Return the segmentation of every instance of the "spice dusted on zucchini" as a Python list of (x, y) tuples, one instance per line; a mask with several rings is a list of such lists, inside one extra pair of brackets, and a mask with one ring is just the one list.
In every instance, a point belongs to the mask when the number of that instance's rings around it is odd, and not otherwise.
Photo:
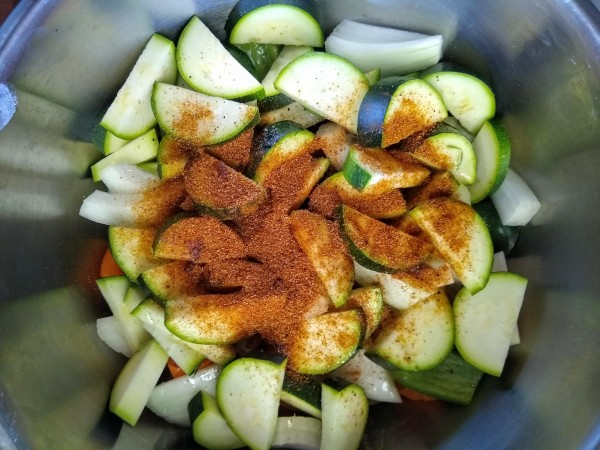
[(339, 225), (350, 252), (354, 259), (363, 266), (369, 269), (381, 272), (393, 272), (413, 268), (420, 264), (433, 250), (432, 244), (427, 241), (414, 237), (384, 223), (363, 214), (343, 204), (337, 211)]
[(257, 208), (266, 198), (266, 192), (258, 184), (231, 168), (221, 161), (206, 154), (200, 153), (190, 160), (186, 166), (184, 173), (185, 184), (187, 191), (197, 208), (201, 211), (221, 219), (229, 219), (249, 214)]
[(443, 120), (447, 117), (447, 110), (439, 94), (425, 81), (408, 77), (387, 77), (378, 82), (369, 90), (361, 104), (358, 116), (358, 142), (362, 145), (368, 147), (387, 147), (398, 142)]
[(389, 219), (403, 215), (407, 211), (406, 202), (403, 193), (398, 189), (393, 189), (387, 192), (380, 194), (373, 194), (355, 189), (346, 179), (342, 172), (337, 172), (321, 182), (311, 193), (309, 201), (309, 209), (330, 218), (334, 217), (336, 209), (339, 205), (344, 204), (349, 206), (373, 218), (380, 219)]
[(169, 219), (157, 233), (153, 246), (155, 256), (164, 258), (188, 260), (198, 263), (207, 263), (224, 259), (240, 259), (246, 256), (245, 246), (241, 238), (228, 226), (214, 217), (204, 215), (192, 216), (185, 214), (179, 214)]
[(451, 267), (465, 287), (473, 294), (484, 288), (490, 275), (493, 259), (493, 246), (489, 231), (483, 220), (471, 206), (457, 200), (443, 197), (439, 197), (420, 204), (410, 211), (410, 216), (427, 235), (435, 245), (438, 252)]
[(306, 211), (294, 211), (290, 217), (290, 226), (296, 240), (311, 262), (321, 280), (325, 284), (330, 298), (334, 306), (338, 307), (344, 304), (347, 300), (354, 283), (354, 267), (352, 259), (339, 233), (339, 229), (320, 215)]

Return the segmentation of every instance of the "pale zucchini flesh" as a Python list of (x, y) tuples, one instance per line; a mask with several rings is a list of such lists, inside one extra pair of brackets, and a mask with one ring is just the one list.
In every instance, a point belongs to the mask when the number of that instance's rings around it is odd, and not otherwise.
[(343, 305), (347, 300), (354, 283), (354, 263), (334, 224), (329, 222), (318, 214), (307, 211), (295, 211), (290, 216), (290, 228), (297, 242), (310, 261), (317, 274), (325, 286), (332, 302), (335, 307)]
[(159, 141), (154, 127), (142, 135), (130, 141), (125, 145), (114, 152), (106, 156), (93, 165), (91, 167), (92, 176), (94, 181), (102, 181), (102, 171), (107, 167), (114, 164), (118, 164), (127, 163), (136, 164), (148, 161), (156, 157), (158, 152)]
[[(232, 26), (229, 35), (229, 39), (232, 44), (255, 43), (267, 43), (287, 45), (322, 47), (324, 42), (323, 33), (318, 22), (308, 11), (289, 2), (271, 3), (263, 1), (264, 5), (246, 13)], [(298, 5), (310, 2), (294, 2)], [(233, 14), (237, 13), (234, 9)]]
[(213, 450), (227, 450), (245, 447), (246, 445), (232, 430), (220, 412), (216, 399), (211, 395), (205, 392), (201, 391), (189, 402), (190, 416), (194, 407), (194, 403), (199, 402), (202, 404), (197, 408), (202, 410), (195, 418), (189, 417), (192, 421), (192, 431), (195, 441), (203, 447)]
[(240, 358), (227, 365), (223, 370), (217, 383), (216, 397), (218, 405), (227, 423), (238, 437), (252, 449), (261, 450), (267, 450), (272, 444), (275, 434), (281, 390), (283, 384), (286, 360), (279, 364), (271, 361), (249, 358)]
[(245, 100), (262, 97), (264, 93), (264, 88), (230, 53), (210, 30), (198, 17), (194, 15), (184, 29), (179, 40), (176, 53), (178, 69), (186, 83), (196, 90), (205, 94), (230, 99), (241, 98)]
[(352, 310), (332, 312), (313, 317), (304, 321), (293, 342), (289, 351), (289, 364), (292, 369), (302, 374), (323, 374), (331, 371), (340, 366), (350, 359), (358, 349), (363, 337), (363, 319), (359, 310)]
[[(309, 52), (295, 59), (282, 70), (274, 82), (275, 88), (312, 111), (344, 127), (351, 132), (356, 132), (360, 104), (370, 87), (369, 81), (361, 70), (345, 59), (320, 52)], [(345, 105), (341, 109), (340, 105)]]
[(441, 197), (432, 199), (417, 206), (410, 212), (410, 216), (427, 235), (443, 258), (451, 267), (461, 282), (473, 293), (482, 289), (486, 284), (492, 267), (494, 250), (488, 228), (483, 220), (472, 207), (460, 201), (448, 198)]
[(167, 133), (180, 138), (189, 140), (202, 145), (207, 145), (219, 143), (235, 136), (254, 124), (258, 119), (258, 107), (216, 97), (210, 96), (179, 87), (158, 82), (154, 87), (152, 98), (152, 107), (161, 128)]
[(470, 133), (474, 134), (478, 132), (484, 122), (494, 117), (496, 110), (495, 96), (487, 84), (473, 75), (456, 71), (436, 71), (436, 65), (429, 69), (432, 73), (425, 72), (424, 80), (435, 88), (441, 95), (449, 111)]
[(127, 362), (116, 380), (111, 393), (109, 407), (111, 411), (131, 426), (136, 424), (155, 386), (167, 363), (168, 355), (154, 340), (150, 340), (135, 354)]
[(273, 84), (275, 80), (283, 68), (293, 60), (298, 57), (313, 50), (313, 48), (309, 46), (284, 46), (276, 59), (273, 63), (269, 71), (261, 82), (265, 91), (265, 96), (268, 97), (280, 94)]
[(471, 195), (471, 202), (477, 203), (495, 192), (500, 187), (506, 176), (509, 166), (511, 151), (509, 139), (504, 127), (497, 121), (486, 121), (482, 125), (473, 142), (472, 146), (477, 160), (476, 177), (475, 181), (468, 187)]
[(444, 292), (440, 291), (402, 311), (393, 311), (377, 332), (373, 335), (372, 342), (367, 349), (367, 356), (388, 368), (417, 371), (431, 369), (440, 364), (448, 355), (454, 346), (454, 318), (451, 305)]
[(177, 76), (177, 69), (175, 59), (175, 47), (172, 41), (155, 33), (146, 46), (119, 92), (102, 119), (101, 125), (117, 137), (128, 140), (136, 138), (152, 128), (156, 125), (156, 119), (151, 106), (151, 96), (154, 82), (174, 83)]
[(326, 384), (322, 384), (322, 405), (323, 409), (322, 426), (321, 449), (336, 450), (357, 450), (361, 443), (368, 416), (369, 407), (368, 400), (363, 388), (357, 385), (350, 385), (340, 391)]
[(527, 285), (527, 279), (519, 275), (508, 272), (496, 272), (491, 274), (488, 283), (484, 289), (474, 294), (469, 293), (465, 288), (457, 294), (454, 304), (454, 313), (456, 325), (456, 346), (460, 354), (469, 363), (483, 371), (494, 376), (501, 375), (508, 352), (511, 343)]

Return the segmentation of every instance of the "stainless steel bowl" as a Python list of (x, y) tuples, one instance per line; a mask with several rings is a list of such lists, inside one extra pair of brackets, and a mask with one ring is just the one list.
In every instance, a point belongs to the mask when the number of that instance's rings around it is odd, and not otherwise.
[[(589, 449), (600, 447), (600, 207), (600, 16), (597, 0), (504, 0), (438, 0), (322, 0), (323, 24), (328, 31), (343, 17), (444, 35), (446, 56), (477, 68), (491, 78), (514, 149), (512, 165), (528, 182), (544, 205), (533, 221), (523, 230), (508, 267), (531, 279), (520, 321), (522, 344), (513, 348), (505, 373), (500, 379), (486, 377), (470, 408), (427, 403), (375, 406), (372, 411), (364, 448)], [(137, 428), (124, 427), (105, 410), (110, 385), (124, 361), (110, 352), (95, 336), (95, 318), (107, 311), (92, 288), (104, 237), (103, 229), (78, 217), (79, 202), (94, 189), (85, 169), (96, 154), (89, 141), (89, 129), (100, 109), (110, 101), (151, 32), (157, 31), (174, 38), (191, 15), (197, 13), (218, 33), (233, 1), (177, 0), (23, 0), (0, 29), (0, 83), (0, 125), (0, 161), (0, 449), (185, 448), (190, 444), (186, 432), (165, 425), (147, 413)]]

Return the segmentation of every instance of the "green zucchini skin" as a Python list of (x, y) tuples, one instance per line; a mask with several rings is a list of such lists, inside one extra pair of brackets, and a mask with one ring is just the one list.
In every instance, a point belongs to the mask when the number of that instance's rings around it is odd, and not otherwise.
[(262, 98), (257, 101), (257, 105), (260, 112), (267, 112), (276, 110), (285, 107), (295, 102), (293, 100), (284, 94), (278, 94), (276, 95)]
[(271, 5), (288, 5), (302, 9), (319, 21), (320, 17), (318, 5), (314, 0), (240, 0), (233, 8), (229, 14), (225, 24), (225, 31), (228, 37), (229, 36), (234, 27), (243, 16), (261, 7)]
[(248, 55), (237, 46), (225, 43), (224, 46), (233, 57), (255, 78), (259, 81), (259, 75), (253, 62)]
[(488, 227), (494, 248), (495, 252), (503, 251), (506, 255), (513, 249), (519, 239), (520, 231), (520, 227), (503, 225), (496, 209), (491, 200), (487, 199), (473, 205), (473, 207), (481, 217)]
[(419, 77), (423, 78), (431, 74), (441, 72), (454, 72), (461, 73), (472, 76), (479, 79), (484, 83), (491, 89), (494, 89), (491, 80), (486, 76), (471, 68), (466, 66), (459, 63), (447, 61), (442, 61), (420, 72)]
[(299, 410), (319, 419), (321, 418), (321, 385), (311, 377), (299, 374), (288, 369), (286, 372), (283, 383), (281, 395), (281, 401)]
[(248, 43), (246, 44), (239, 44), (231, 45), (246, 55), (252, 65), (253, 71), (250, 72), (260, 81), (265, 77), (274, 61), (278, 56), (283, 45), (275, 44)]
[(433, 369), (422, 371), (417, 371), (395, 370), (391, 372), (392, 376), (397, 382), (406, 387), (424, 394), (449, 402), (465, 406), (471, 402), (475, 391), (484, 373), (468, 363), (455, 351), (452, 351), (442, 363)]
[(300, 125), (292, 121), (284, 120), (266, 126), (255, 138), (253, 145), (251, 160), (247, 170), (247, 176), (254, 177), (257, 168), (262, 160), (269, 151), (277, 142), (290, 133), (295, 133), (304, 130)]
[(389, 77), (379, 81), (373, 85), (366, 95), (361, 104), (358, 117), (358, 141), (362, 146), (369, 147), (380, 147), (383, 139), (383, 126), (388, 105), (393, 94), (400, 85), (410, 79), (406, 77)]

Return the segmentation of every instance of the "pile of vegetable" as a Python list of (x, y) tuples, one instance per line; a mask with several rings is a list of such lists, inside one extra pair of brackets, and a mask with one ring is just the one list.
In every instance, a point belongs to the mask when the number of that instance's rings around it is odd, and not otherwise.
[(176, 43), (159, 34), (152, 35), (124, 84), (102, 118), (95, 137), (105, 156), (91, 167), (93, 179), (104, 185), (84, 200), (80, 215), (108, 226), (109, 247), (97, 284), (113, 315), (98, 320), (98, 336), (112, 348), (129, 358), (113, 387), (109, 409), (133, 427), (146, 407), (169, 422), (190, 427), (197, 443), (214, 449), (295, 447), (333, 450), (359, 448), (371, 404), (401, 401), (401, 394), (468, 405), (483, 374), (501, 376), (510, 345), (519, 342), (517, 321), (528, 280), (507, 270), (504, 256), (514, 247), (519, 231), (539, 209), (539, 202), (524, 182), (510, 167), (510, 138), (497, 116), (492, 87), (463, 67), (442, 61), (443, 37), (343, 20), (325, 40), (313, 0), (240, 0), (224, 23), (228, 41), (222, 43), (198, 16), (191, 18)]

